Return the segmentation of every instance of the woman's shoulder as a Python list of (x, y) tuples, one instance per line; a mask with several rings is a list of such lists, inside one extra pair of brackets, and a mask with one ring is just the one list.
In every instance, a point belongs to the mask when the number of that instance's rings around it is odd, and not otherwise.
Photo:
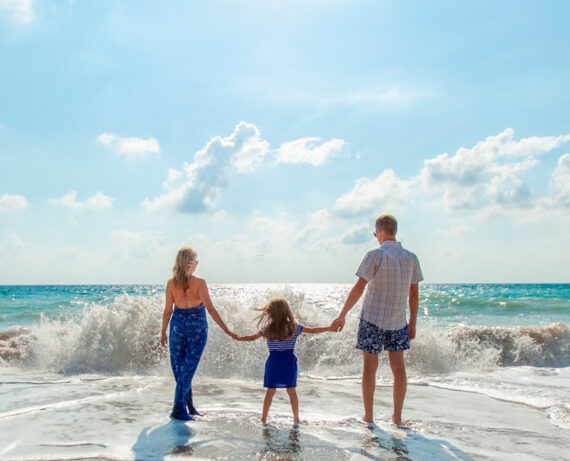
[(205, 279), (192, 275), (191, 279), (191, 282), (195, 283), (200, 286), (205, 285), (206, 285), (206, 283)]

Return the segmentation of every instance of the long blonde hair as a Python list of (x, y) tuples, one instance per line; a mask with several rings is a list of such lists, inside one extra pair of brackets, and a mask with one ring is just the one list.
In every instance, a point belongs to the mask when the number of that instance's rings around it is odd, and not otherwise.
[(190, 267), (192, 267), (197, 260), (197, 254), (191, 247), (185, 247), (178, 251), (173, 269), (173, 278), (175, 286), (186, 290), (189, 286), (189, 282), (190, 278), (187, 274)]
[(256, 318), (258, 327), (262, 328), (264, 336), (268, 339), (277, 340), (283, 340), (293, 336), (297, 325), (293, 313), (286, 300), (282, 298), (274, 298), (263, 307), (254, 309), (262, 313)]

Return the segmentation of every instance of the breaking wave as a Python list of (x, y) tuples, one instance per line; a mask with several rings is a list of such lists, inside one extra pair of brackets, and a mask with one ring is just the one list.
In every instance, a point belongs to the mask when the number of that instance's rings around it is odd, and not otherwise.
[[(170, 373), (167, 351), (160, 346), (159, 341), (163, 307), (163, 295), (142, 296), (121, 294), (108, 304), (90, 303), (79, 312), (55, 319), (42, 317), (37, 325), (29, 328), (16, 328), (0, 334), (0, 364), (33, 369), (50, 370), (62, 373)], [(558, 323), (545, 327), (495, 327), (459, 325), (431, 327), (427, 323), (418, 326), (418, 335), (406, 357), (411, 373), (424, 374), (524, 365), (540, 367), (564, 367), (570, 365), (570, 345), (567, 325)], [(361, 360), (359, 352), (354, 348), (358, 317), (354, 311), (349, 317), (342, 333), (307, 334), (301, 336), (296, 349), (301, 373), (325, 377), (355, 376), (361, 373)], [(246, 377), (256, 378), (262, 377), (267, 350), (262, 340), (244, 343), (233, 341), (209, 318), (210, 325), (208, 343), (198, 372), (215, 377)], [(260, 306), (273, 296), (282, 296), (288, 299), (300, 322), (312, 326), (328, 325), (334, 317), (334, 313), (314, 303), (307, 302), (304, 295), (287, 288), (267, 292), (255, 303)], [(216, 307), (229, 326), (241, 335), (256, 331), (252, 320), (256, 314), (230, 297), (215, 299)]]

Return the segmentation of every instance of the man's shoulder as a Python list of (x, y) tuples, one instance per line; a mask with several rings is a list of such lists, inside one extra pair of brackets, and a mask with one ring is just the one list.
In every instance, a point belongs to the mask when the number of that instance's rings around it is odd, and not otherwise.
[(391, 245), (384, 247), (380, 247), (379, 251), (380, 250), (388, 254), (388, 253), (393, 257), (400, 258), (413, 259), (417, 260), (418, 259), (415, 253), (406, 248), (398, 241), (398, 245)]
[(382, 252), (381, 248), (376, 248), (369, 251), (365, 254), (364, 259), (371, 258), (376, 258), (381, 257), (383, 252)]
[(402, 247), (402, 252), (408, 257), (412, 258), (417, 259), (417, 257), (415, 253), (410, 250), (406, 248)]
[(416, 254), (410, 250), (406, 248), (405, 249), (402, 245), (402, 251), (409, 255), (416, 257)]

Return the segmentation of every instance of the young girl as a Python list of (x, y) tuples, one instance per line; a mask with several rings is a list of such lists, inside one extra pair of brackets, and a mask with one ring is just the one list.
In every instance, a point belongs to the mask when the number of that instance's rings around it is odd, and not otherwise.
[(255, 309), (262, 312), (258, 319), (258, 327), (262, 327), (258, 333), (248, 336), (237, 337), (241, 341), (253, 341), (263, 336), (266, 340), (270, 353), (265, 366), (264, 386), (267, 390), (264, 401), (261, 422), (266, 423), (267, 415), (277, 388), (286, 388), (291, 404), (295, 423), (299, 423), (298, 404), (298, 398), (296, 393), (297, 367), (297, 361), (294, 351), (296, 340), (301, 333), (320, 333), (328, 331), (333, 331), (331, 326), (311, 328), (298, 324), (287, 302), (281, 298), (275, 298), (264, 307)]

